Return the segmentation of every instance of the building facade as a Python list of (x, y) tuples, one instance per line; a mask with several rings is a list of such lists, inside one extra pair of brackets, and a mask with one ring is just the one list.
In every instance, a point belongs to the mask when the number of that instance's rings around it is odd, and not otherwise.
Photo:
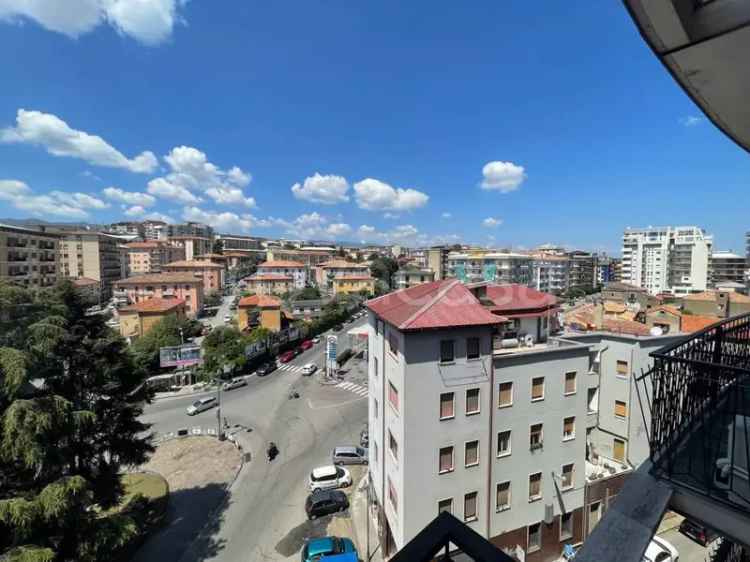
[(181, 235), (177, 236), (170, 236), (168, 240), (169, 244), (178, 248), (181, 248), (184, 254), (184, 259), (190, 261), (194, 260), (198, 256), (210, 253), (212, 248), (212, 244), (211, 239), (204, 237)]
[(568, 279), (569, 287), (574, 287), (586, 290), (593, 290), (597, 285), (597, 276), (598, 256), (594, 253), (578, 250), (565, 253), (569, 260), (569, 270)]
[(185, 222), (187, 223), (175, 224), (167, 224), (166, 227), (168, 238), (182, 237), (199, 238), (205, 238), (212, 242), (214, 235), (214, 230), (212, 227), (205, 224), (194, 222)]
[(177, 298), (152, 298), (119, 309), (120, 332), (122, 336), (130, 340), (140, 337), (148, 333), (158, 322), (171, 315), (184, 318), (186, 309), (184, 300)]
[(533, 260), (531, 256), (519, 254), (500, 252), (470, 251), (468, 252), (449, 252), (447, 259), (448, 270), (447, 277), (456, 278), (463, 282), (470, 283), (488, 281), (501, 284), (516, 283), (528, 286), (532, 285)]
[(119, 235), (128, 235), (135, 236), (139, 238), (144, 238), (145, 235), (143, 223), (135, 221), (123, 221), (125, 222), (120, 222), (109, 224), (108, 232)]
[(164, 241), (158, 241), (153, 240), (145, 242), (132, 242), (125, 245), (125, 258), (127, 261), (127, 276), (138, 275), (150, 273), (159, 273), (165, 265), (171, 262), (184, 259), (184, 248), (168, 244)]
[(223, 241), (223, 251), (262, 250), (261, 239), (256, 237), (228, 234), (217, 234), (215, 239)]
[(238, 311), (237, 313), (239, 329), (249, 331), (259, 326), (274, 332), (279, 332), (282, 328), (282, 321), (281, 302), (277, 297), (262, 295), (251, 295), (253, 296), (243, 297), (238, 303)]
[(313, 270), (316, 283), (321, 290), (331, 293), (334, 289), (333, 280), (339, 277), (368, 277), (370, 273), (369, 267), (363, 263), (358, 263), (340, 259), (326, 261), (320, 264)]
[(332, 283), (332, 291), (334, 296), (336, 295), (362, 293), (373, 296), (375, 288), (375, 279), (368, 275), (351, 275), (347, 276), (341, 276), (333, 278)]
[(710, 287), (715, 287), (729, 283), (736, 283), (744, 286), (746, 282), (747, 261), (745, 256), (738, 255), (730, 251), (719, 251), (711, 253), (710, 270)]
[(258, 264), (257, 269), (259, 275), (276, 275), (288, 277), (292, 278), (292, 285), (294, 289), (302, 289), (306, 287), (308, 283), (308, 268), (304, 263), (300, 262), (284, 260), (272, 260)]
[(435, 272), (430, 269), (399, 269), (393, 276), (392, 285), (394, 289), (405, 289), (420, 284), (435, 281)]
[(169, 263), (163, 266), (164, 272), (179, 273), (184, 273), (192, 275), (196, 278), (202, 281), (204, 294), (216, 293), (223, 290), (225, 270), (224, 266), (209, 261), (189, 260), (182, 260)]
[(276, 274), (265, 274), (257, 273), (245, 278), (240, 284), (245, 286), (247, 290), (259, 295), (283, 295), (295, 290), (295, 281), (290, 275)]
[(301, 263), (310, 268), (318, 266), (332, 259), (336, 252), (336, 249), (322, 249), (318, 248), (312, 249), (303, 249), (295, 248), (295, 249), (275, 247), (268, 247), (266, 254), (266, 261), (292, 261)]
[(531, 254), (532, 260), (532, 285), (536, 290), (557, 295), (564, 293), (569, 287), (570, 263), (571, 260), (565, 256), (542, 253)]
[(712, 236), (708, 235), (700, 228), (693, 226), (684, 227), (652, 227), (645, 229), (626, 229), (623, 235), (621, 281), (645, 288), (651, 294), (670, 292), (676, 295), (683, 295), (705, 290), (708, 286), (709, 272), (709, 263), (713, 241)]
[(86, 231), (64, 232), (60, 247), (60, 264), (62, 276), (72, 279), (83, 277), (98, 280), (101, 284), (102, 299), (109, 299), (112, 293), (112, 284), (122, 276), (120, 246), (122, 240), (116, 236), (98, 232)]
[(114, 296), (124, 301), (128, 304), (137, 304), (154, 298), (163, 299), (175, 298), (185, 301), (187, 316), (196, 317), (203, 308), (203, 281), (190, 273), (165, 273), (139, 275), (117, 281), (114, 286)]
[(445, 278), (448, 270), (448, 262), (449, 248), (445, 246), (433, 246), (427, 250), (427, 268), (431, 269), (435, 274), (435, 280), (441, 280)]
[(60, 236), (53, 233), (0, 224), (0, 279), (19, 285), (30, 287), (46, 287), (54, 285), (60, 277), (59, 254)]

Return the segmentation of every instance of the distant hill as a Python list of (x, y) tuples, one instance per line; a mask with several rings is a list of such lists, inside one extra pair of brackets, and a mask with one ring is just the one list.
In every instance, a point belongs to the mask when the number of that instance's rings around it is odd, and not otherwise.
[(52, 222), (41, 219), (33, 218), (18, 219), (8, 218), (0, 218), (0, 224), (4, 224), (12, 226), (27, 227), (41, 226), (54, 228), (69, 229), (100, 230), (104, 229), (104, 225), (78, 222)]

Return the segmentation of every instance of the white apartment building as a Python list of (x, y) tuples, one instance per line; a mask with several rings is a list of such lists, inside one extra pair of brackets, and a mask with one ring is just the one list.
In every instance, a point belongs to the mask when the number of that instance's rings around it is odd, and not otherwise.
[(569, 281), (570, 259), (565, 256), (542, 253), (537, 253), (530, 255), (533, 259), (532, 264), (532, 281), (531, 286), (539, 291), (556, 294), (560, 294), (566, 291), (569, 286)]
[(651, 227), (644, 229), (626, 229), (623, 234), (622, 259), (622, 282), (645, 288), (652, 294), (667, 292), (682, 295), (703, 291), (708, 287), (709, 265), (713, 239), (700, 228), (695, 226), (684, 227)]
[[(447, 510), (495, 545), (509, 552), (523, 551), (527, 562), (546, 562), (559, 557), (565, 544), (582, 542), (618, 492), (627, 474), (648, 455), (645, 434), (634, 388), (633, 375), (648, 364), (648, 352), (667, 343), (667, 338), (648, 338), (596, 333), (578, 337), (548, 338), (555, 299), (515, 286), (511, 291), (481, 283), (474, 288), (449, 279), (394, 292), (369, 302), (369, 483), (386, 556), (401, 548), (441, 512)], [(483, 306), (477, 296), (493, 301), (494, 306)], [(531, 343), (523, 336), (535, 333), (541, 335)]]
[(282, 260), (272, 260), (263, 262), (257, 266), (258, 275), (275, 275), (291, 277), (293, 282), (292, 285), (294, 289), (302, 289), (307, 286), (308, 280), (308, 267), (303, 263), (294, 261)]
[(450, 252), (447, 257), (447, 277), (452, 277), (466, 283), (488, 281), (501, 284), (516, 283), (528, 286), (532, 285), (532, 257), (528, 255), (506, 252), (490, 252), (479, 250), (480, 251), (457, 252)]

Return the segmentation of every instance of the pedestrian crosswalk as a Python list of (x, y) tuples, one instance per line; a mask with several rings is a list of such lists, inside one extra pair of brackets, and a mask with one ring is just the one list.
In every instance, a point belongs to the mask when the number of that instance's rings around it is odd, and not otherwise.
[(349, 382), (342, 382), (338, 384), (337, 383), (336, 387), (346, 390), (363, 397), (368, 395), (368, 387)]
[(279, 370), (292, 372), (295, 373), (301, 373), (303, 369), (303, 366), (300, 366), (288, 364), (280, 364), (278, 367)]

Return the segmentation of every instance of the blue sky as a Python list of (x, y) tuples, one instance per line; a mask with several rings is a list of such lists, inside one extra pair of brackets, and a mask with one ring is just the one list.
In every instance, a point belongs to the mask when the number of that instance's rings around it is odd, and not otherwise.
[(746, 229), (748, 156), (707, 122), (646, 47), (620, 2), (442, 2), (280, 2), (181, 0), (68, 0), (63, 14), (54, 0), (38, 1), (33, 9), (21, 0), (5, 0), (0, 3), (0, 132), (0, 216), (101, 222), (166, 215), (173, 220), (204, 220), (224, 231), (262, 235), (422, 243), (452, 241), (528, 247), (547, 242), (618, 252), (622, 228), (663, 224), (699, 224), (715, 235), (717, 248), (741, 250)]

